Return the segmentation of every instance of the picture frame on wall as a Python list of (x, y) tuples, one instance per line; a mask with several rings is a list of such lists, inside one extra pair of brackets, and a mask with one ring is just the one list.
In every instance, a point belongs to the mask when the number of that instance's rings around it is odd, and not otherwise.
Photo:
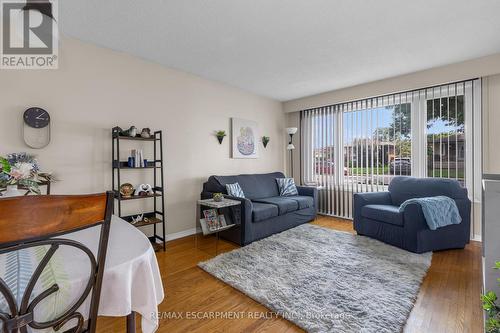
[(232, 158), (239, 159), (253, 159), (258, 158), (258, 150), (259, 130), (257, 122), (238, 118), (231, 118), (232, 150)]

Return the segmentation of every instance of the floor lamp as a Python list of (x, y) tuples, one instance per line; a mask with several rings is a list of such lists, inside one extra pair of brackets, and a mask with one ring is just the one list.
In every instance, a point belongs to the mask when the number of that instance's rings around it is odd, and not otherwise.
[(291, 151), (290, 152), (290, 173), (291, 171), (290, 177), (293, 178), (293, 151), (295, 148), (295, 146), (293, 144), (293, 136), (297, 131), (298, 129), (295, 127), (289, 127), (291, 128), (286, 128), (286, 131), (290, 138), (290, 140), (287, 146), (287, 150)]

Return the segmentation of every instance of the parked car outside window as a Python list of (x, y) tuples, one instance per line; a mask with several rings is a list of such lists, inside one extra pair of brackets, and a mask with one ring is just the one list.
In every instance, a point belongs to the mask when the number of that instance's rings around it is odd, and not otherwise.
[(411, 158), (403, 157), (399, 157), (401, 158), (394, 158), (392, 162), (391, 160), (390, 167), (390, 173), (400, 175), (411, 175)]

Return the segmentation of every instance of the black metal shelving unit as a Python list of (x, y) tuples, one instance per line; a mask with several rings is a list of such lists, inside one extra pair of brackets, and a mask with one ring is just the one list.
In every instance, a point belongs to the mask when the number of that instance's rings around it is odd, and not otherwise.
[[(164, 195), (163, 147), (163, 142), (162, 131), (155, 131), (153, 136), (149, 138), (121, 136), (119, 127), (112, 128), (112, 188), (118, 204), (114, 206), (118, 211), (118, 216), (127, 221), (132, 223), (132, 217), (142, 214), (149, 221), (141, 221), (134, 224), (134, 226), (139, 228), (149, 225), (153, 225), (154, 234), (149, 238), (155, 250), (162, 248), (165, 252), (166, 246), (166, 238), (165, 234), (166, 228), (165, 202)], [(119, 188), (121, 184), (121, 173), (129, 170), (153, 170), (153, 195), (141, 196), (123, 197), (120, 193)], [(122, 161), (120, 157), (120, 141), (127, 140), (146, 142), (152, 142), (154, 146), (153, 161), (148, 161), (146, 166), (142, 167), (129, 167), (127, 161)], [(122, 215), (122, 201), (135, 200), (140, 199), (152, 199), (154, 202), (153, 211), (145, 212), (141, 212), (137, 214), (125, 216)], [(158, 236), (158, 224), (162, 224), (162, 232)], [(160, 240), (161, 244), (156, 241)]]

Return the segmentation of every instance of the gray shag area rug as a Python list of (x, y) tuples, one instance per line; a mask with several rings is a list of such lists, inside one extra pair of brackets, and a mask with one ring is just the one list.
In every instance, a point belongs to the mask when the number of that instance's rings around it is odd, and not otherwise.
[(401, 332), (414, 304), (423, 278), (431, 263), (432, 253), (414, 254), (372, 239), (308, 224), (305, 224), (253, 243), (249, 245), (218, 256), (199, 265), (202, 269), (239, 290), (271, 310), (310, 332), (367, 332), (388, 333)]

